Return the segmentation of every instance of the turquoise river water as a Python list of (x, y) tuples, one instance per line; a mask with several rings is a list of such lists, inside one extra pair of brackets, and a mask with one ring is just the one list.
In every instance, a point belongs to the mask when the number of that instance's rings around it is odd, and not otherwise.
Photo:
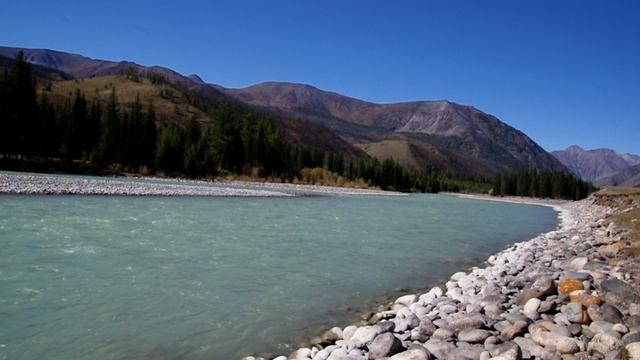
[(556, 213), (549, 208), (463, 199), (440, 195), (413, 195), (402, 197), (344, 197), (248, 198), (74, 196), (27, 196), (1, 195), (0, 206), (0, 359), (235, 359), (248, 354), (288, 354), (295, 345), (331, 326), (346, 326), (386, 297), (401, 294), (399, 288), (411, 290), (428, 288), (454, 272), (476, 265), (511, 242), (524, 240), (556, 227)]

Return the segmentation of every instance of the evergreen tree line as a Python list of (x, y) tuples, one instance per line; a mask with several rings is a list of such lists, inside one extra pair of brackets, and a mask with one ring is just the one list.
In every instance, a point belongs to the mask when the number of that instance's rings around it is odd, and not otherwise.
[(496, 175), (493, 182), (493, 195), (499, 195), (521, 196), (547, 198), (559, 198), (577, 200), (585, 198), (591, 193), (598, 190), (595, 186), (588, 182), (585, 182), (566, 172), (543, 172), (535, 170), (530, 170), (521, 172), (507, 172)]
[[(0, 154), (11, 157), (32, 156), (52, 159), (83, 160), (101, 167), (115, 167), (121, 170), (146, 173), (161, 172), (172, 175), (194, 177), (212, 177), (224, 173), (277, 178), (287, 181), (299, 180), (304, 168), (320, 168), (345, 179), (361, 181), (387, 190), (428, 192), (451, 191), (467, 191), (486, 192), (490, 187), (490, 181), (484, 178), (466, 177), (440, 171), (431, 166), (421, 169), (406, 168), (391, 159), (380, 161), (374, 158), (347, 158), (342, 154), (289, 145), (283, 138), (271, 119), (265, 115), (222, 101), (213, 106), (207, 102), (206, 110), (214, 120), (209, 123), (201, 123), (194, 119), (183, 125), (172, 123), (162, 125), (156, 115), (152, 103), (142, 105), (139, 95), (127, 110), (118, 105), (116, 89), (112, 89), (108, 101), (89, 100), (78, 90), (63, 102), (51, 103), (45, 90), (37, 98), (35, 84), (28, 64), (19, 56), (12, 69), (5, 69), (0, 75)], [(527, 172), (522, 174), (511, 173), (499, 175), (494, 183), (494, 194), (551, 197), (582, 197), (593, 188), (566, 175)], [(158, 83), (166, 83), (161, 76), (152, 73), (145, 75)], [(130, 71), (123, 76), (138, 78), (138, 73)], [(197, 103), (203, 100), (194, 95), (190, 101)]]

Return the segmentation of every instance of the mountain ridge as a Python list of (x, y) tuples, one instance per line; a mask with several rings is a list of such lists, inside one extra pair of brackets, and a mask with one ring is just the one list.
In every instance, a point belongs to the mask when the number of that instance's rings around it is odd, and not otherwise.
[(621, 186), (636, 187), (640, 187), (640, 162), (638, 164), (631, 166), (609, 175), (606, 175), (595, 180), (594, 183), (595, 185), (603, 187), (608, 186)]
[(632, 168), (640, 163), (640, 156), (626, 153), (622, 154), (608, 148), (601, 148), (586, 150), (577, 145), (572, 145), (563, 150), (552, 151), (551, 154), (564, 164), (573, 174), (585, 180), (594, 182), (600, 186), (609, 186), (626, 183), (626, 178), (633, 177), (633, 173)]
[[(170, 69), (158, 66), (147, 67), (128, 61), (118, 61), (97, 60), (85, 56), (44, 49), (31, 49), (0, 47), (0, 55), (12, 57), (23, 50), (27, 62), (67, 73), (77, 79), (121, 74), (131, 68), (143, 73), (158, 73), (171, 82), (200, 94), (211, 101), (227, 99), (249, 106), (261, 112), (287, 118), (290, 127), (295, 119), (322, 126), (351, 145), (356, 152), (366, 149), (376, 149), (367, 155), (383, 160), (389, 158), (396, 160), (405, 156), (404, 163), (414, 164), (418, 168), (435, 164), (446, 170), (473, 175), (490, 176), (505, 171), (536, 169), (544, 171), (566, 171), (565, 167), (525, 134), (503, 122), (495, 116), (485, 113), (470, 105), (461, 105), (445, 100), (431, 100), (378, 104), (319, 89), (311, 85), (281, 82), (267, 82), (239, 89), (230, 89), (214, 84), (206, 84), (196, 75), (182, 75)], [(399, 141), (400, 146), (381, 146), (388, 140)], [(310, 127), (298, 126), (298, 130), (309, 132)], [(306, 134), (306, 139), (313, 139), (313, 134)]]
[[(388, 140), (390, 136), (399, 136), (415, 146), (422, 147), (421, 142), (407, 138), (406, 134), (418, 134), (451, 138), (453, 142), (458, 142), (457, 146), (445, 146), (448, 150), (469, 155), (489, 164), (490, 172), (494, 173), (509, 168), (525, 169), (530, 168), (537, 168), (541, 170), (564, 170), (564, 166), (551, 156), (525, 134), (501, 121), (494, 116), (487, 114), (470, 105), (462, 105), (446, 100), (431, 100), (378, 104), (322, 90), (310, 85), (285, 82), (267, 82), (239, 89), (221, 89), (227, 94), (241, 101), (258, 107), (275, 109), (283, 113), (325, 124), (344, 137), (353, 138), (351, 142), (372, 142)], [(352, 126), (365, 127), (368, 131), (359, 134)], [(441, 149), (442, 146), (429, 140), (423, 140), (431, 145)], [(503, 161), (490, 161), (496, 154), (500, 156)]]

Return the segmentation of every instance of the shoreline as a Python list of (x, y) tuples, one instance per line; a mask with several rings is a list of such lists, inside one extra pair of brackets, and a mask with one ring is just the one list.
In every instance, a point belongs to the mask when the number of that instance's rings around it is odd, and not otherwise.
[(0, 176), (0, 194), (25, 195), (108, 195), (131, 196), (179, 196), (238, 197), (286, 197), (324, 195), (333, 196), (407, 196), (402, 193), (381, 190), (346, 188), (312, 185), (303, 185), (283, 183), (264, 183), (240, 181), (210, 181), (152, 177), (113, 177), (58, 174), (28, 173), (1, 171)]
[(559, 212), (561, 206), (573, 202), (568, 200), (554, 199), (536, 198), (513, 196), (495, 196), (484, 194), (469, 194), (457, 193), (443, 192), (439, 194), (467, 199), (481, 200), (488, 201), (510, 203), (516, 204), (531, 205), (550, 207), (558, 210)]
[[(623, 255), (620, 251), (631, 243), (625, 231), (606, 220), (619, 209), (597, 205), (593, 197), (575, 202), (505, 198), (460, 194), (444, 194), (473, 199), (553, 207), (558, 213), (558, 225), (556, 229), (527, 240), (515, 243), (488, 258), (484, 264), (473, 267), (468, 271), (453, 273), (443, 287), (435, 286), (427, 292), (400, 296), (388, 307), (368, 316), (364, 321), (344, 328), (335, 327), (310, 340), (310, 346), (301, 348), (286, 356), (277, 356), (274, 360), (337, 360), (378, 359), (403, 360), (450, 359), (513, 360), (538, 358), (549, 359), (619, 358), (624, 355), (634, 359), (640, 358), (640, 295), (632, 285), (638, 283), (638, 276), (624, 266), (635, 259), (617, 260)], [(261, 360), (266, 358), (247, 356), (242, 360)]]
[[(557, 221), (556, 230), (560, 229), (562, 225), (563, 213), (564, 211), (562, 206), (571, 203), (572, 201), (567, 200), (543, 198), (533, 198), (514, 196), (500, 196), (500, 197), (484, 194), (465, 194), (444, 192), (439, 194), (465, 199), (479, 200), (503, 203), (539, 206), (552, 208), (557, 213)], [(531, 238), (524, 241), (532, 240)]]

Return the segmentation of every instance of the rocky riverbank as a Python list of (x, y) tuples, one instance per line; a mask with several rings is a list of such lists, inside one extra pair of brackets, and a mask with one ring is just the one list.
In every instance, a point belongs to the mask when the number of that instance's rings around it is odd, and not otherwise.
[(406, 195), (400, 193), (367, 189), (357, 189), (320, 186), (270, 183), (231, 182), (227, 181), (219, 182), (178, 179), (154, 178), (150, 177), (141, 178), (79, 176), (7, 172), (0, 172), (0, 194), (24, 194), (63, 195), (123, 195), (140, 196), (228, 196), (251, 197), (293, 196), (306, 195), (350, 195), (371, 196), (376, 195), (389, 196)]
[[(423, 294), (409, 294), (367, 316), (361, 323), (343, 328), (333, 328), (310, 341), (311, 345), (275, 359), (352, 360), (369, 359), (412, 360), (437, 359), (497, 359), (502, 360), (537, 359), (640, 359), (640, 298), (638, 291), (637, 260), (632, 235), (612, 221), (615, 215), (640, 207), (640, 200), (606, 201), (593, 196), (580, 202), (553, 205), (560, 213), (561, 223), (558, 229), (522, 243), (517, 243), (488, 259), (486, 267), (453, 274), (443, 287), (435, 287)], [(242, 360), (262, 359), (250, 356)]]

